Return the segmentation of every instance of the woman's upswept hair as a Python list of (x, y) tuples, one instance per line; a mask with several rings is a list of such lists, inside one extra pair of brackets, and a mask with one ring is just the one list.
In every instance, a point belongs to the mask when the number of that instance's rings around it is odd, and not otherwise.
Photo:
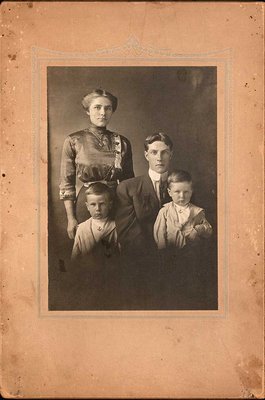
[(112, 105), (113, 112), (117, 109), (118, 101), (118, 100), (115, 96), (103, 89), (96, 89), (86, 95), (85, 95), (82, 101), (82, 105), (83, 107), (86, 111), (88, 110), (90, 106), (92, 101), (98, 97), (105, 97), (109, 99), (111, 101)]
[(149, 145), (156, 141), (160, 141), (164, 143), (172, 150), (173, 146), (173, 144), (169, 136), (166, 134), (162, 132), (159, 132), (152, 135), (147, 136), (144, 143), (144, 147), (145, 151), (148, 151)]
[(169, 188), (171, 183), (186, 182), (192, 183), (192, 178), (189, 172), (182, 170), (173, 170), (169, 175), (167, 180), (168, 184), (168, 186)]

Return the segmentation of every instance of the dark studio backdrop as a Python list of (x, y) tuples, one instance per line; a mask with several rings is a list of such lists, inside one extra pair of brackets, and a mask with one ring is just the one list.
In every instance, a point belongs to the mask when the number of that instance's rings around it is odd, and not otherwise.
[(212, 288), (212, 307), (216, 308), (217, 290), (217, 263), (216, 258), (217, 210), (217, 92), (216, 84), (217, 77), (216, 67), (48, 67), (48, 144), (49, 166), (48, 197), (49, 218), (48, 225), (49, 247), (49, 309), (66, 309), (67, 285), (67, 278), (69, 259), (73, 243), (68, 237), (66, 232), (67, 222), (63, 201), (59, 201), (60, 165), (62, 148), (64, 140), (68, 134), (86, 128), (87, 124), (87, 116), (81, 105), (82, 97), (94, 89), (101, 87), (114, 94), (118, 99), (118, 107), (107, 128), (125, 136), (131, 141), (135, 175), (141, 175), (147, 171), (148, 165), (144, 157), (143, 143), (146, 136), (159, 131), (165, 132), (173, 139), (174, 151), (171, 167), (187, 170), (192, 174), (194, 185), (194, 194), (192, 201), (197, 205), (205, 209), (207, 218), (214, 228), (214, 234), (209, 250), (212, 254), (210, 269), (211, 271), (209, 284)]

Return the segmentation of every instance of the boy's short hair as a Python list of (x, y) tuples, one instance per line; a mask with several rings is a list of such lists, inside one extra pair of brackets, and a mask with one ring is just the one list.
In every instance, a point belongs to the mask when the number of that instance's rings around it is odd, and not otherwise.
[(173, 170), (169, 175), (167, 180), (168, 184), (168, 186), (169, 188), (171, 183), (186, 182), (192, 183), (192, 178), (189, 172), (182, 170)]
[(173, 143), (168, 135), (162, 132), (159, 132), (152, 135), (147, 136), (144, 143), (144, 147), (145, 151), (148, 151), (149, 145), (156, 141), (160, 141), (164, 143), (172, 150), (173, 146)]
[(91, 195), (97, 195), (108, 194), (110, 202), (111, 201), (113, 200), (113, 193), (111, 189), (104, 183), (100, 182), (94, 182), (96, 183), (91, 183), (89, 187), (85, 192), (86, 196)]

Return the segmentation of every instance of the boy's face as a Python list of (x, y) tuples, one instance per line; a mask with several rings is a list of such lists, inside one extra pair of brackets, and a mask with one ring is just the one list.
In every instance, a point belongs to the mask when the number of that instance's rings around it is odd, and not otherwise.
[(180, 206), (184, 206), (189, 203), (192, 195), (192, 183), (190, 182), (171, 182), (169, 189), (168, 187), (168, 192), (174, 203)]
[(97, 194), (91, 194), (87, 195), (87, 200), (86, 204), (87, 208), (90, 213), (91, 217), (94, 219), (102, 219), (107, 218), (109, 214), (112, 206), (112, 202), (109, 197), (109, 195), (105, 193), (106, 194), (95, 195)]

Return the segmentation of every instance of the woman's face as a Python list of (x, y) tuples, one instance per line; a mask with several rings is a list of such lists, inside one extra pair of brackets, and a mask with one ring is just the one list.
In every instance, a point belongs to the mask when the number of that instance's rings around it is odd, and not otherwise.
[(98, 127), (106, 127), (106, 126), (110, 120), (113, 113), (112, 104), (110, 100), (108, 98), (104, 97), (98, 97), (93, 100), (92, 101), (90, 105), (89, 110), (87, 113), (89, 115), (91, 123)]

